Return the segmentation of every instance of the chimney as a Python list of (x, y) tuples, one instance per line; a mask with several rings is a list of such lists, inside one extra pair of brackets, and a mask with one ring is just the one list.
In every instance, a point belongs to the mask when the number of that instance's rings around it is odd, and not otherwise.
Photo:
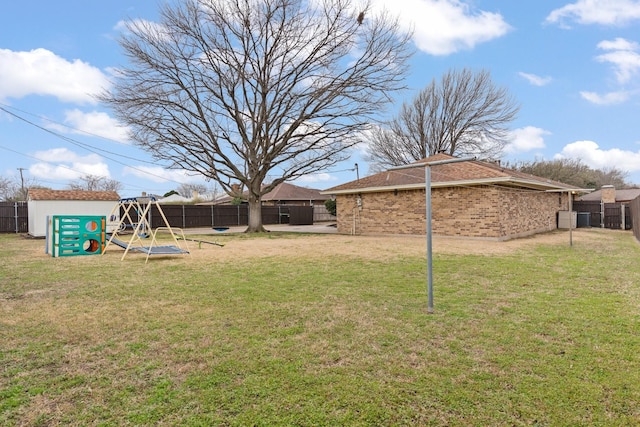
[(614, 186), (612, 185), (603, 185), (601, 188), (601, 199), (603, 203), (615, 203), (616, 199), (616, 191)]

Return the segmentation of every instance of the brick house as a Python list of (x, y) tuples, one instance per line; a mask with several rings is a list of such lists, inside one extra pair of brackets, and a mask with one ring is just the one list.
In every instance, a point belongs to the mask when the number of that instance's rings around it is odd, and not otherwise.
[[(475, 160), (431, 166), (432, 231), (434, 235), (478, 238), (496, 240), (505, 240), (557, 229), (557, 212), (569, 209), (569, 194), (573, 188), (567, 185), (502, 167), (498, 164)], [(336, 197), (338, 233), (346, 234), (426, 234), (425, 167), (419, 166), (414, 168), (386, 171), (322, 191)], [(445, 154), (437, 154), (417, 163), (445, 161), (456, 158)]]

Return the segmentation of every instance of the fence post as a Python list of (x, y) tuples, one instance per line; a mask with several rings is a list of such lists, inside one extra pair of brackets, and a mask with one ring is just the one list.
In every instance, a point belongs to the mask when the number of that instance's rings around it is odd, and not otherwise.
[(623, 204), (621, 204), (621, 228), (622, 230), (626, 230), (625, 215), (625, 205)]
[(19, 225), (18, 210), (18, 206), (17, 202), (14, 202), (14, 213), (15, 229), (15, 233), (18, 233), (19, 231)]

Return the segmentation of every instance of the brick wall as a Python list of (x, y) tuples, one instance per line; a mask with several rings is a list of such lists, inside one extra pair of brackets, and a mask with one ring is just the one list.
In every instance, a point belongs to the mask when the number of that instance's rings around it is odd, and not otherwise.
[[(568, 208), (566, 195), (560, 196), (556, 193), (537, 192), (493, 186), (479, 186), (475, 187), (461, 187), (433, 188), (432, 193), (432, 230), (435, 235), (499, 239), (506, 239), (556, 229), (556, 211)], [(350, 234), (425, 234), (426, 230), (425, 194), (423, 189), (393, 192), (365, 193), (359, 195), (337, 195), (337, 225), (339, 233)], [(361, 203), (357, 204), (360, 196)]]

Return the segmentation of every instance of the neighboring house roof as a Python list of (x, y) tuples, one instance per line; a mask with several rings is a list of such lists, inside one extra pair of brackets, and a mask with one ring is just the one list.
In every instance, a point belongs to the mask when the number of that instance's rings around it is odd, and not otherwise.
[[(262, 196), (262, 201), (265, 202), (292, 201), (311, 201), (326, 200), (330, 199), (330, 195), (323, 194), (320, 190), (297, 186), (289, 183), (284, 182), (284, 183), (279, 184), (271, 191)], [(232, 199), (232, 197), (225, 195), (211, 202), (201, 203), (202, 204), (220, 204), (229, 203)]]
[(292, 201), (303, 201), (324, 200), (328, 200), (331, 196), (321, 194), (320, 190), (297, 186), (289, 183), (284, 182), (275, 187), (274, 189), (262, 197), (262, 201), (279, 201), (283, 200)]
[(44, 200), (53, 201), (57, 200), (80, 201), (118, 201), (120, 198), (117, 192), (113, 191), (93, 191), (71, 190), (61, 190), (39, 189), (29, 189), (28, 195), (29, 200)]
[[(473, 185), (495, 185), (514, 186), (544, 191), (567, 191), (575, 188), (569, 185), (502, 167), (498, 164), (475, 160), (471, 160), (434, 165), (430, 166), (432, 187), (468, 186)], [(418, 167), (412, 168), (385, 171), (324, 190), (322, 194), (348, 194), (370, 192), (388, 191), (396, 189), (405, 190), (424, 188), (425, 184), (425, 168), (419, 165), (423, 163), (444, 161), (457, 158), (446, 154), (437, 154), (416, 163)]]
[[(640, 188), (634, 188), (630, 189), (615, 189), (615, 198), (616, 202), (627, 202), (635, 199), (640, 196)], [(583, 201), (601, 201), (602, 197), (602, 190), (598, 190), (580, 197), (578, 200)]]

